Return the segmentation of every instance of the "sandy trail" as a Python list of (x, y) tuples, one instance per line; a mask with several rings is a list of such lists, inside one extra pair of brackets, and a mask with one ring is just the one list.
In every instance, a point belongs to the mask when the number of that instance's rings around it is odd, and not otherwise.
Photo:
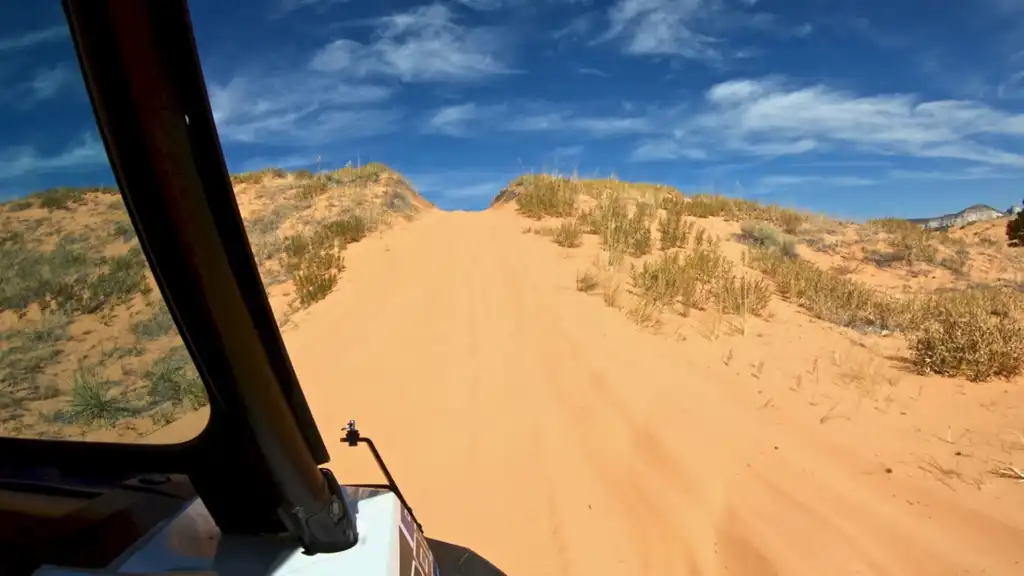
[(575, 268), (549, 240), (521, 233), (522, 222), (511, 212), (435, 213), (346, 252), (349, 269), (331, 297), (295, 318), (284, 338), (308, 400), (331, 450), (333, 470), (346, 482), (377, 481), (370, 458), (336, 440), (349, 417), (376, 442), (430, 536), (472, 548), (510, 574), (928, 574), (1024, 574), (1024, 514), (1005, 510), (1006, 505), (927, 481), (885, 474), (865, 453), (833, 445), (812, 429), (737, 401), (690, 344), (642, 332), (620, 313), (574, 291)]

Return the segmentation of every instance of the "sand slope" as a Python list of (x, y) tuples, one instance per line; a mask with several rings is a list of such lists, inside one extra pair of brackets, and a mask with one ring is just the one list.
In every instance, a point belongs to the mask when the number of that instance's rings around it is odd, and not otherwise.
[[(793, 374), (806, 370), (775, 353), (769, 370), (754, 375), (718, 361), (721, 344), (694, 338), (682, 341), (641, 331), (621, 313), (575, 291), (576, 257), (539, 236), (520, 233), (524, 222), (509, 209), (479, 213), (435, 212), (350, 248), (346, 257), (348, 271), (329, 298), (296, 315), (283, 334), (299, 378), (332, 454), (332, 469), (345, 482), (378, 481), (370, 455), (340, 444), (341, 429), (350, 417), (375, 440), (430, 536), (470, 547), (510, 574), (1024, 574), (1024, 487), (1003, 478), (981, 482), (940, 481), (920, 463), (980, 453), (995, 441), (964, 447), (934, 440), (935, 410), (954, 405), (957, 391), (951, 387), (925, 409), (871, 410), (829, 423), (822, 415), (831, 405), (807, 403), (803, 392), (787, 392)], [(1019, 421), (1018, 391), (989, 386), (986, 393), (994, 397), (990, 416), (970, 401), (957, 408), (968, 422), (993, 417), (992, 434)], [(825, 331), (803, 320), (787, 328)], [(808, 345), (832, 342), (809, 331)]]

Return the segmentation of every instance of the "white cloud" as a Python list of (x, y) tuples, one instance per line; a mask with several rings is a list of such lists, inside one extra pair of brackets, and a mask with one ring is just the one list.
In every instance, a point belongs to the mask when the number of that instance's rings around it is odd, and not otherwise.
[(86, 133), (79, 137), (64, 149), (51, 155), (40, 153), (36, 148), (29, 146), (15, 146), (0, 150), (0, 179), (11, 179), (24, 176), (67, 171), (105, 165), (108, 161), (102, 143), (93, 133)]
[(651, 116), (586, 115), (545, 103), (532, 103), (489, 105), (467, 103), (441, 108), (431, 115), (426, 124), (425, 131), (456, 136), (466, 136), (492, 131), (515, 132), (546, 132), (581, 133), (595, 137), (610, 137), (614, 136), (655, 133), (658, 129), (657, 120)]
[(1011, 75), (1005, 80), (998, 85), (997, 90), (997, 95), (1001, 98), (1011, 99), (1024, 98), (1024, 69)]
[(406, 82), (449, 81), (462, 81), (511, 72), (500, 56), (500, 44), (497, 33), (493, 30), (465, 28), (455, 23), (451, 12), (445, 5), (433, 4), (379, 19), (371, 44), (364, 44), (348, 39), (336, 40), (319, 49), (310, 62), (310, 68), (321, 72), (342, 73), (357, 77), (392, 76)]
[(483, 11), (497, 10), (507, 4), (507, 0), (455, 0), (459, 3), (474, 10)]
[(266, 74), (236, 77), (225, 84), (212, 84), (210, 91), (211, 104), (219, 133), (226, 141), (251, 142), (296, 146), (319, 144), (330, 141), (362, 137), (389, 132), (400, 115), (397, 111), (380, 108), (352, 108), (357, 105), (379, 105), (392, 94), (388, 88), (365, 84), (351, 84), (314, 74), (294, 73), (280, 75)]
[(608, 12), (609, 26), (607, 37), (623, 37), (627, 53), (646, 55), (676, 55), (694, 59), (720, 59), (719, 40), (701, 31), (702, 26), (707, 23), (708, 13), (716, 9), (716, 3), (703, 0), (619, 0)]
[(32, 47), (38, 44), (69, 38), (67, 26), (61, 25), (48, 28), (30, 31), (24, 33), (19, 35), (0, 38), (0, 52), (14, 51)]
[(808, 184), (828, 186), (862, 186), (876, 184), (877, 180), (862, 177), (852, 176), (831, 176), (809, 175), (781, 174), (771, 174), (760, 178), (759, 183), (765, 187), (796, 186)]
[(1017, 179), (1021, 178), (1021, 174), (1017, 172), (1008, 172), (1004, 170), (998, 170), (990, 166), (972, 166), (959, 170), (915, 170), (895, 169), (888, 172), (889, 178), (904, 180), (935, 181), (970, 180), (988, 180)]
[(318, 13), (322, 13), (334, 5), (347, 2), (350, 0), (279, 0), (277, 5), (271, 15), (273, 17), (279, 18), (301, 10), (309, 10)]
[(65, 88), (73, 87), (79, 77), (69, 65), (56, 65), (54, 67), (38, 70), (28, 84), (32, 100), (36, 101), (49, 99), (57, 95)]
[(444, 107), (438, 110), (428, 119), (426, 127), (427, 132), (456, 136), (467, 136), (472, 123), (483, 120), (488, 116), (501, 114), (503, 109), (499, 106), (482, 106), (472, 103), (467, 103)]
[(755, 11), (755, 2), (748, 0), (617, 0), (607, 13), (608, 27), (602, 39), (618, 39), (627, 54), (654, 56), (672, 56), (718, 64), (728, 59), (746, 57), (754, 53), (750, 48), (732, 47), (726, 38), (731, 32), (746, 30), (786, 37), (806, 37), (813, 31), (813, 27), (806, 23), (794, 26), (784, 25), (774, 15), (761, 11)]
[(926, 158), (950, 158), (995, 165), (1024, 166), (1024, 157), (1019, 152), (1024, 134), (1024, 115), (1005, 112), (977, 102), (960, 100), (923, 101), (911, 95), (893, 94), (862, 96), (824, 86), (794, 87), (778, 79), (738, 79), (716, 85), (707, 91), (703, 110), (682, 119), (671, 137), (643, 142), (633, 156), (640, 160), (700, 156), (692, 153), (698, 151), (710, 156), (715, 152), (731, 152), (759, 156), (784, 156), (835, 150)]

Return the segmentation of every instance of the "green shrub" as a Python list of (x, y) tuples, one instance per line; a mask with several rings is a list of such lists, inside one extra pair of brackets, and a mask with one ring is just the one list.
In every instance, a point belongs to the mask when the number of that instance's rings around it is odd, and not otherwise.
[(145, 375), (149, 383), (149, 403), (154, 406), (167, 403), (176, 408), (184, 406), (193, 410), (207, 405), (209, 401), (206, 389), (184, 347), (180, 346), (174, 348), (154, 362)]

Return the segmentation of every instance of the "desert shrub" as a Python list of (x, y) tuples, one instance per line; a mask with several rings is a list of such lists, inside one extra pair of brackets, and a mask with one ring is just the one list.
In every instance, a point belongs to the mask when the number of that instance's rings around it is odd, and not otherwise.
[(576, 209), (577, 199), (580, 192), (578, 184), (571, 179), (546, 175), (534, 175), (527, 177), (521, 177), (512, 184), (522, 187), (515, 199), (519, 213), (534, 219), (541, 219), (545, 217), (569, 217), (573, 215)]
[(61, 210), (69, 210), (72, 203), (77, 203), (82, 201), (85, 195), (86, 189), (78, 188), (59, 187), (46, 190), (30, 195), (39, 200), (39, 206), (50, 211)]
[(577, 221), (573, 219), (567, 219), (562, 221), (556, 230), (552, 240), (560, 246), (568, 248), (578, 247), (581, 242), (581, 228)]
[(343, 245), (339, 247), (339, 239), (328, 233), (316, 234), (311, 238), (301, 235), (291, 236), (285, 240), (282, 268), (293, 276), (297, 298), (301, 306), (306, 307), (325, 298), (336, 285), (340, 273), (344, 268), (344, 262), (340, 255), (340, 251)]
[(71, 398), (69, 407), (60, 411), (60, 419), (73, 423), (85, 425), (90, 425), (101, 420), (105, 425), (110, 425), (122, 419), (133, 415), (136, 411), (123, 399), (109, 394), (113, 383), (101, 378), (92, 367), (79, 367), (73, 375), (71, 386)]
[(784, 255), (791, 258), (797, 258), (796, 239), (787, 235), (767, 222), (757, 221), (744, 221), (741, 225), (741, 239), (750, 244), (763, 248), (779, 250)]
[(888, 217), (887, 218), (871, 219), (867, 221), (867, 225), (882, 232), (898, 236), (910, 235), (911, 236), (924, 232), (924, 229), (919, 225), (904, 219)]
[(912, 325), (916, 318), (916, 309), (910, 302), (880, 294), (868, 286), (851, 278), (837, 275), (828, 270), (824, 270), (807, 261), (787, 257), (778, 249), (752, 249), (749, 264), (772, 280), (778, 293), (809, 311), (813, 316), (838, 325), (857, 329), (900, 330)]
[(36, 205), (32, 200), (24, 199), (22, 200), (12, 201), (6, 205), (7, 211), (12, 212), (21, 212), (32, 208)]
[(1009, 221), (1006, 226), (1006, 235), (1011, 246), (1020, 246), (1024, 245), (1024, 211), (1022, 211)]
[(46, 251), (36, 249), (22, 232), (9, 231), (0, 235), (0, 287), (0, 310), (11, 310), (22, 313), (34, 302), (46, 307), (70, 286), (76, 286), (75, 291), (82, 291), (88, 282), (88, 276), (96, 266), (97, 259), (81, 248), (79, 240), (72, 236), (65, 236), (60, 239), (54, 250)]
[(126, 254), (112, 258), (108, 262), (108, 266), (88, 286), (87, 299), (80, 304), (80, 311), (88, 313), (93, 312), (105, 306), (126, 303), (137, 294), (146, 293), (150, 290), (146, 274), (148, 267), (144, 256), (139, 246), (132, 246)]
[(130, 221), (124, 220), (117, 220), (114, 224), (111, 232), (113, 237), (121, 240), (124, 242), (129, 242), (135, 238), (135, 231)]
[(996, 289), (981, 290), (974, 289), (930, 297), (922, 322), (908, 334), (912, 365), (921, 373), (961, 377), (974, 381), (982, 381), (997, 377), (1013, 377), (1024, 371), (1024, 323), (1021, 316), (1022, 304), (1020, 295), (1006, 290)]
[(183, 347), (179, 346), (174, 348), (154, 362), (144, 375), (149, 384), (149, 401), (152, 406), (168, 403), (175, 408), (184, 406), (193, 410), (209, 404), (207, 392), (192, 361)]
[(652, 249), (652, 241), (651, 220), (655, 214), (655, 209), (653, 205), (641, 202), (636, 207), (627, 221), (623, 234), (624, 245), (630, 254), (637, 257), (650, 253)]
[(735, 276), (731, 273), (723, 273), (719, 280), (719, 288), (717, 296), (718, 307), (723, 313), (743, 316), (764, 314), (771, 299), (771, 286), (762, 278), (756, 278), (746, 275)]
[(935, 234), (914, 223), (905, 220), (894, 218), (882, 218), (868, 221), (868, 226), (889, 235), (886, 241), (890, 249), (886, 251), (875, 251), (869, 254), (869, 259), (879, 265), (885, 266), (900, 263), (911, 266), (921, 263), (934, 264), (938, 262), (938, 248), (933, 242)]
[(662, 253), (658, 258), (644, 262), (638, 269), (635, 265), (631, 268), (630, 275), (633, 292), (643, 300), (659, 306), (677, 304), (686, 309), (692, 308), (703, 309), (711, 302), (723, 277), (731, 274), (732, 265), (721, 253), (717, 243), (710, 240), (697, 240), (691, 250), (684, 253), (676, 250)]
[(309, 180), (313, 178), (313, 174), (310, 170), (306, 169), (299, 169), (301, 170), (296, 170), (293, 174), (296, 180), (304, 181), (305, 180)]
[(351, 163), (342, 168), (331, 173), (327, 173), (329, 178), (341, 185), (362, 184), (367, 184), (379, 181), (380, 177), (391, 170), (385, 164), (378, 162), (371, 162), (360, 166), (352, 166)]
[(577, 274), (576, 283), (577, 290), (586, 293), (590, 292), (598, 287), (600, 283), (596, 274), (591, 269)]
[(303, 181), (297, 192), (297, 197), (302, 200), (311, 200), (326, 193), (329, 187), (327, 181), (319, 175), (311, 179)]
[(351, 214), (344, 217), (328, 221), (319, 225), (314, 235), (314, 242), (321, 241), (326, 242), (330, 240), (340, 242), (345, 245), (360, 241), (371, 231), (367, 220), (359, 215)]
[(157, 308), (146, 318), (133, 324), (133, 330), (137, 338), (144, 341), (156, 339), (171, 333), (175, 328), (175, 323), (166, 305), (161, 301)]
[(966, 241), (962, 240), (950, 242), (953, 248), (952, 253), (948, 256), (942, 258), (939, 262), (940, 265), (948, 269), (956, 274), (965, 274), (969, 268), (971, 253)]
[(331, 249), (324, 249), (307, 256), (297, 268), (294, 274), (294, 279), (296, 291), (300, 305), (308, 306), (325, 298), (335, 286), (339, 277), (339, 273), (343, 268), (343, 259)]

